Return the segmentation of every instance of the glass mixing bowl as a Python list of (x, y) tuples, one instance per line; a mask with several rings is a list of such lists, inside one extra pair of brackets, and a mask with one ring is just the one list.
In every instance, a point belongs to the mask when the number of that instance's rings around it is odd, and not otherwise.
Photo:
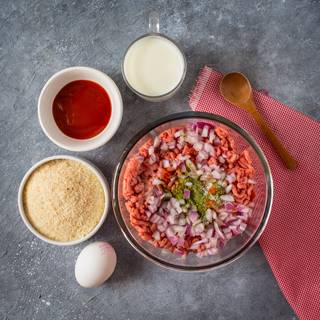
[[(194, 272), (212, 269), (223, 266), (235, 260), (241, 256), (253, 246), (262, 233), (267, 223), (271, 210), (273, 191), (273, 185), (270, 169), (264, 154), (253, 138), (244, 130), (234, 123), (221, 116), (206, 113), (194, 112), (183, 112), (165, 117), (147, 126), (133, 137), (126, 147), (117, 166), (113, 179), (113, 206), (116, 219), (124, 235), (133, 248), (146, 258), (151, 261), (161, 266), (176, 270)], [(136, 230), (130, 224), (129, 216), (122, 193), (123, 174), (129, 158), (137, 154), (139, 149), (148, 139), (153, 138), (158, 135), (163, 131), (173, 127), (177, 127), (192, 124), (198, 122), (205, 122), (225, 128), (229, 131), (235, 140), (236, 150), (242, 150), (247, 148), (250, 152), (255, 170), (256, 192), (255, 204), (252, 214), (245, 232), (232, 239), (215, 255), (198, 258), (194, 253), (189, 254), (185, 257), (181, 257), (166, 250), (154, 247), (152, 244), (140, 238)]]

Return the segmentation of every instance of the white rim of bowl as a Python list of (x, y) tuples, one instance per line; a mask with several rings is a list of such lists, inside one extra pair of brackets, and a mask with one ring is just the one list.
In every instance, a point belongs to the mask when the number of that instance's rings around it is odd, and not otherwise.
[[(54, 143), (58, 146), (66, 150), (77, 152), (81, 152), (93, 150), (98, 148), (110, 141), (118, 129), (121, 123), (123, 115), (123, 102), (122, 97), (120, 91), (118, 87), (112, 79), (108, 75), (101, 71), (97, 69), (89, 67), (81, 66), (73, 66), (61, 70), (52, 75), (47, 81), (43, 87), (40, 93), (38, 100), (38, 119), (41, 127), (46, 136)], [(113, 121), (114, 121), (113, 129), (110, 126), (111, 117), (105, 129), (97, 135), (91, 138), (87, 139), (79, 140), (80, 141), (92, 141), (92, 145), (85, 147), (80, 147), (76, 145), (78, 140), (67, 136), (69, 138), (74, 140), (75, 145), (71, 147), (64, 144), (58, 141), (51, 136), (46, 129), (44, 125), (40, 114), (40, 110), (44, 93), (51, 84), (53, 80), (65, 73), (77, 70), (87, 71), (93, 73), (97, 73), (105, 77), (110, 84), (115, 93), (114, 97), (116, 101), (117, 106), (115, 109), (112, 105), (112, 113), (115, 113), (116, 117)], [(99, 137), (108, 132), (108, 136), (99, 143), (95, 143), (95, 138)], [(97, 81), (92, 80), (100, 85), (102, 84)], [(111, 94), (106, 90), (109, 96)]]
[[(50, 244), (61, 246), (70, 246), (78, 244), (83, 242), (87, 240), (93, 236), (100, 228), (106, 219), (110, 206), (110, 191), (108, 183), (105, 177), (101, 171), (94, 165), (88, 160), (77, 157), (66, 155), (59, 155), (45, 158), (34, 164), (25, 174), (20, 184), (18, 194), (18, 206), (21, 218), (27, 227), (35, 236), (44, 241)], [(65, 160), (65, 159), (79, 162), (84, 165), (92, 172), (93, 172), (100, 182), (104, 192), (105, 200), (105, 207), (99, 222), (87, 235), (79, 239), (65, 242), (58, 241), (49, 239), (36, 230), (27, 217), (24, 210), (23, 201), (23, 193), (25, 185), (31, 174), (38, 168), (42, 165), (50, 161), (55, 160)]]

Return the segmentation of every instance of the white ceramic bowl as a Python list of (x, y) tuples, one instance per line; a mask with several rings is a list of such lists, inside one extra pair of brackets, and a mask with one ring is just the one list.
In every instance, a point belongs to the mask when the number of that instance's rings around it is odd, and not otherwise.
[[(123, 105), (120, 91), (112, 79), (101, 71), (87, 67), (71, 67), (62, 70), (53, 75), (44, 86), (40, 94), (38, 102), (38, 115), (40, 124), (44, 132), (50, 140), (60, 147), (72, 151), (87, 151), (98, 148), (109, 141), (115, 133), (120, 125), (122, 119), (123, 109)], [(109, 122), (105, 129), (101, 133), (94, 137), (89, 139), (74, 139), (64, 134), (58, 127), (53, 117), (52, 106), (54, 99), (60, 90), (67, 84), (77, 80), (89, 80), (97, 83), (106, 90), (111, 100), (111, 117)]]
[[(65, 155), (56, 156), (48, 157), (38, 162), (31, 167), (24, 176), (22, 180), (19, 188), (18, 197), (18, 205), (20, 214), (25, 224), (32, 233), (40, 239), (48, 243), (60, 246), (69, 246), (78, 244), (90, 238), (97, 232), (104, 222), (107, 216), (110, 205), (110, 193), (108, 184), (104, 176), (100, 170), (87, 160), (81, 159), (77, 157)], [(84, 165), (95, 174), (102, 186), (104, 192), (105, 200), (105, 206), (104, 211), (99, 222), (92, 231), (85, 236), (79, 239), (67, 242), (63, 242), (52, 240), (44, 236), (37, 231), (29, 221), (25, 213), (23, 203), (23, 191), (26, 183), (31, 174), (39, 167), (45, 163), (52, 160), (58, 160), (60, 159), (64, 159), (77, 161)]]

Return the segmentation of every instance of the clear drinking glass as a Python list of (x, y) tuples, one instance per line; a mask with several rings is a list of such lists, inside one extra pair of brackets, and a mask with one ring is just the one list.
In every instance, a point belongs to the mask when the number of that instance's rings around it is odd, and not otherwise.
[[(185, 78), (187, 67), (186, 57), (183, 52), (179, 46), (175, 41), (159, 32), (159, 15), (155, 12), (151, 12), (149, 15), (149, 32), (143, 35), (132, 42), (127, 49), (123, 57), (121, 66), (122, 74), (124, 80), (129, 88), (136, 94), (145, 100), (153, 102), (158, 102), (166, 100), (173, 96), (181, 86)], [(175, 46), (181, 55), (183, 60), (183, 71), (180, 79), (176, 86), (168, 91), (160, 95), (147, 95), (142, 92), (137, 90), (132, 83), (131, 84), (125, 71), (125, 63), (127, 55), (129, 51), (135, 43), (142, 39), (147, 37), (158, 37), (166, 40), (170, 42), (174, 46)], [(151, 69), (150, 72), (154, 72)]]
[[(113, 180), (113, 206), (116, 219), (124, 235), (133, 248), (150, 261), (167, 268), (183, 271), (197, 272), (212, 269), (226, 265), (234, 261), (245, 253), (256, 243), (266, 226), (271, 210), (273, 194), (273, 187), (272, 178), (269, 166), (263, 152), (252, 137), (247, 132), (231, 121), (220, 116), (207, 113), (195, 112), (183, 112), (165, 117), (149, 125), (134, 136), (125, 149), (116, 168), (116, 170)], [(214, 126), (218, 126), (227, 129), (235, 140), (235, 147), (238, 152), (247, 149), (250, 153), (255, 171), (255, 177), (256, 183), (255, 188), (256, 196), (254, 201), (255, 205), (252, 214), (245, 232), (232, 239), (215, 255), (200, 258), (192, 253), (183, 258), (166, 250), (155, 247), (148, 242), (141, 239), (136, 230), (130, 225), (129, 213), (125, 206), (125, 201), (122, 192), (122, 186), (124, 179), (124, 173), (129, 159), (137, 154), (139, 149), (148, 139), (153, 138), (165, 130), (172, 128), (195, 124), (198, 122), (206, 122)]]

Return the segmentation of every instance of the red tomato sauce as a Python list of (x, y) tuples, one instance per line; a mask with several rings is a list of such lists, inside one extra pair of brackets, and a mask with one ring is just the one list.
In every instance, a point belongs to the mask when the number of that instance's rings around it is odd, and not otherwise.
[(111, 100), (105, 89), (95, 82), (86, 80), (77, 80), (70, 83), (63, 87), (54, 99), (52, 108), (54, 120), (61, 131), (68, 136), (77, 139), (88, 139), (94, 137), (104, 130), (110, 120), (111, 114)]

